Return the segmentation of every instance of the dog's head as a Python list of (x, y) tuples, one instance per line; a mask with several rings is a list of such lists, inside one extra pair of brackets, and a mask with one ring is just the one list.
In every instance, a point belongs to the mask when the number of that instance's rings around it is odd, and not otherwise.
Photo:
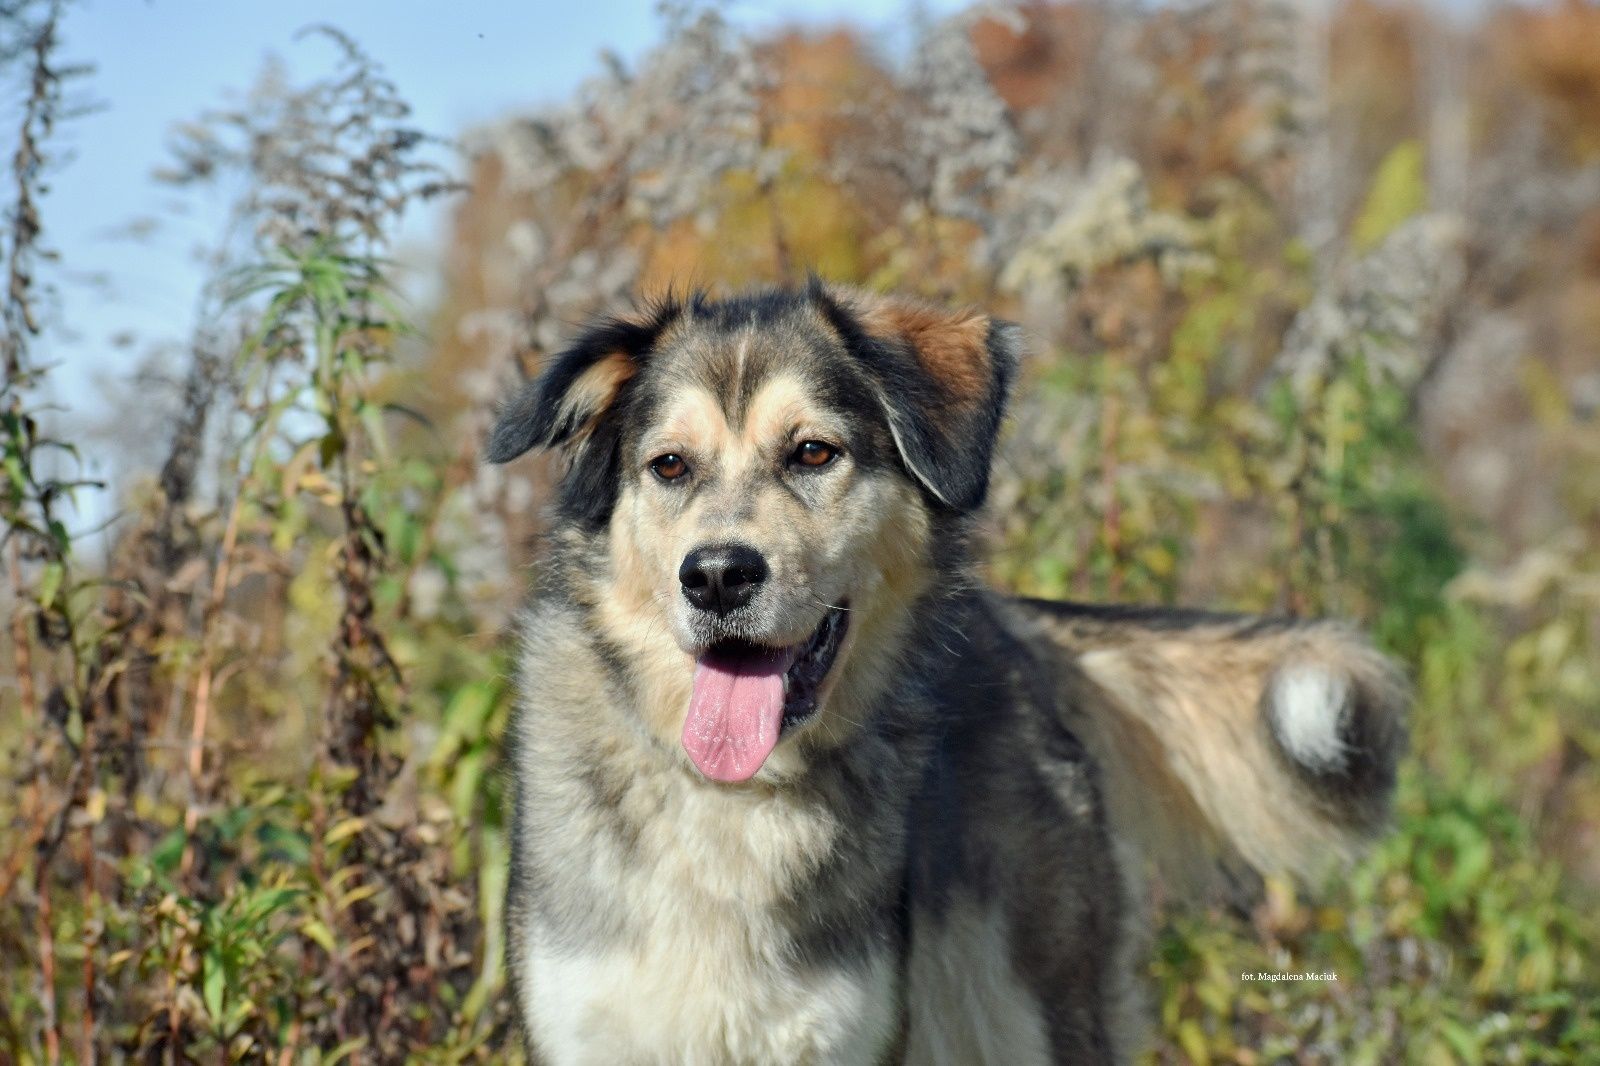
[(985, 316), (813, 284), (801, 291), (770, 291), (724, 300), (662, 300), (635, 314), (603, 318), (589, 325), (504, 411), (488, 445), (488, 459), (502, 463), (536, 447), (562, 447), (569, 457), (557, 504), (562, 526), (589, 548), (567, 580), (644, 683), (650, 727), (680, 742), (701, 773), (720, 781), (748, 780), (766, 765), (778, 777), (804, 757), (779, 739), (802, 733), (822, 744), (846, 738), (888, 679), (915, 604), (938, 579), (939, 542), (984, 501), (995, 439), (1017, 356), (1017, 330)]

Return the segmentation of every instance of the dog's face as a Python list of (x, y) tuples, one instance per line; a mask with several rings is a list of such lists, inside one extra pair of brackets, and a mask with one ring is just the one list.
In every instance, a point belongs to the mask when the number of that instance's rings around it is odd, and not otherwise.
[(501, 462), (537, 445), (564, 445), (571, 456), (558, 510), (565, 528), (587, 545), (572, 597), (587, 606), (640, 681), (647, 724), (659, 735), (677, 740), (702, 774), (717, 781), (744, 781), (764, 768), (775, 777), (800, 764), (801, 745), (778, 742), (801, 735), (836, 743), (861, 721), (892, 667), (913, 606), (937, 577), (931, 562), (936, 537), (982, 502), (996, 430), (1015, 359), (1013, 329), (980, 316), (813, 286), (802, 293), (772, 292), (720, 302), (662, 303), (635, 317), (605, 319), (593, 325), (506, 410), (491, 442), (489, 458)]

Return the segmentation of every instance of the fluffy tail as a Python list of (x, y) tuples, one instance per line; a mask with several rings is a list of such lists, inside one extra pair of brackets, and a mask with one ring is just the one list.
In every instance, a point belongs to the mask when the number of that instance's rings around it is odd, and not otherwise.
[(1286, 872), (1313, 884), (1354, 857), (1387, 820), (1397, 761), (1405, 746), (1409, 692), (1398, 669), (1357, 634), (1337, 624), (1140, 608), (1099, 607), (1023, 599), (1014, 605), (1034, 637), (1066, 652), (1074, 727), (1099, 759), (1114, 829), (1153, 862), (1165, 887), (1185, 895), (1236, 896), (1255, 887), (1261, 874)]

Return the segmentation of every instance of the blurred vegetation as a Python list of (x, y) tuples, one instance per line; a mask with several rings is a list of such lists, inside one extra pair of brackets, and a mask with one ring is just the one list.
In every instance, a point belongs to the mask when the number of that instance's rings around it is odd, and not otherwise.
[[(271, 66), (245, 96), (177, 130), (166, 181), (179, 196), (220, 195), (233, 207), (210, 249), (192, 335), (152, 340), (118, 424), (65, 440), (38, 338), (50, 325), (47, 170), (81, 70), (58, 54), (62, 3), (5, 0), (0, 19), (11, 144), (3, 251), (5, 641), (0, 701), (0, 1062), (457, 1062), (514, 1060), (500, 930), (507, 853), (498, 742), (509, 709), (507, 626), (535, 548), (549, 463), (484, 469), (475, 455), (493, 405), (584, 313), (667, 283), (731, 287), (821, 273), (840, 280), (981, 304), (1022, 321), (1034, 343), (992, 494), (993, 580), (1024, 593), (1350, 616), (1410, 666), (1419, 697), (1394, 831), (1365, 862), (1315, 893), (1276, 881), (1249, 915), (1170, 908), (1150, 964), (1155, 1062), (1599, 1062), (1600, 719), (1600, 7), (1583, 0), (1498, 9), (1476, 22), (1357, 0), (1318, 20), (1275, 0), (1219, 0), (1166, 8), (1046, 2), (916, 23), (906, 49), (879, 49), (847, 29), (744, 38), (713, 9), (665, 7), (663, 43), (631, 70), (614, 61), (564, 105), (473, 131), (456, 147), (409, 127), (403, 95), (353, 40), (319, 27), (339, 61), (302, 86)], [(439, 194), (454, 195), (452, 232), (425, 306), (407, 302), (389, 240), (402, 213)], [(119, 509), (107, 531), (76, 535), (73, 502), (98, 491)], [(114, 484), (86, 483), (79, 448), (117, 454)], [(1333, 982), (1254, 982), (1243, 973), (1337, 972)]]

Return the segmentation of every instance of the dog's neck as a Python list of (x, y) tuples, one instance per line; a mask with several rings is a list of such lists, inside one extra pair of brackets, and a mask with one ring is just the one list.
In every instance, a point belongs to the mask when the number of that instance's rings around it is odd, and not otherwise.
[[(658, 711), (637, 704), (640, 682), (627, 676), (628, 658), (595, 637), (591, 623), (576, 609), (534, 606), (535, 624), (545, 638), (527, 650), (532, 676), (552, 679), (530, 690), (516, 740), (542, 772), (524, 779), (518, 799), (522, 824), (534, 845), (527, 866), (537, 872), (537, 907), (545, 921), (603, 941), (630, 934), (663, 893), (679, 901), (674, 913), (719, 915), (717, 922), (758, 922), (801, 955), (838, 949), (838, 930), (861, 928), (843, 916), (899, 894), (884, 887), (903, 878), (907, 797), (922, 772), (923, 751), (906, 743), (918, 731), (890, 728), (899, 703), (885, 700), (849, 743), (796, 753), (793, 772), (730, 786), (701, 778), (672, 737), (663, 738), (645, 724)], [(596, 668), (612, 679), (603, 692), (564, 679), (593, 675)]]

